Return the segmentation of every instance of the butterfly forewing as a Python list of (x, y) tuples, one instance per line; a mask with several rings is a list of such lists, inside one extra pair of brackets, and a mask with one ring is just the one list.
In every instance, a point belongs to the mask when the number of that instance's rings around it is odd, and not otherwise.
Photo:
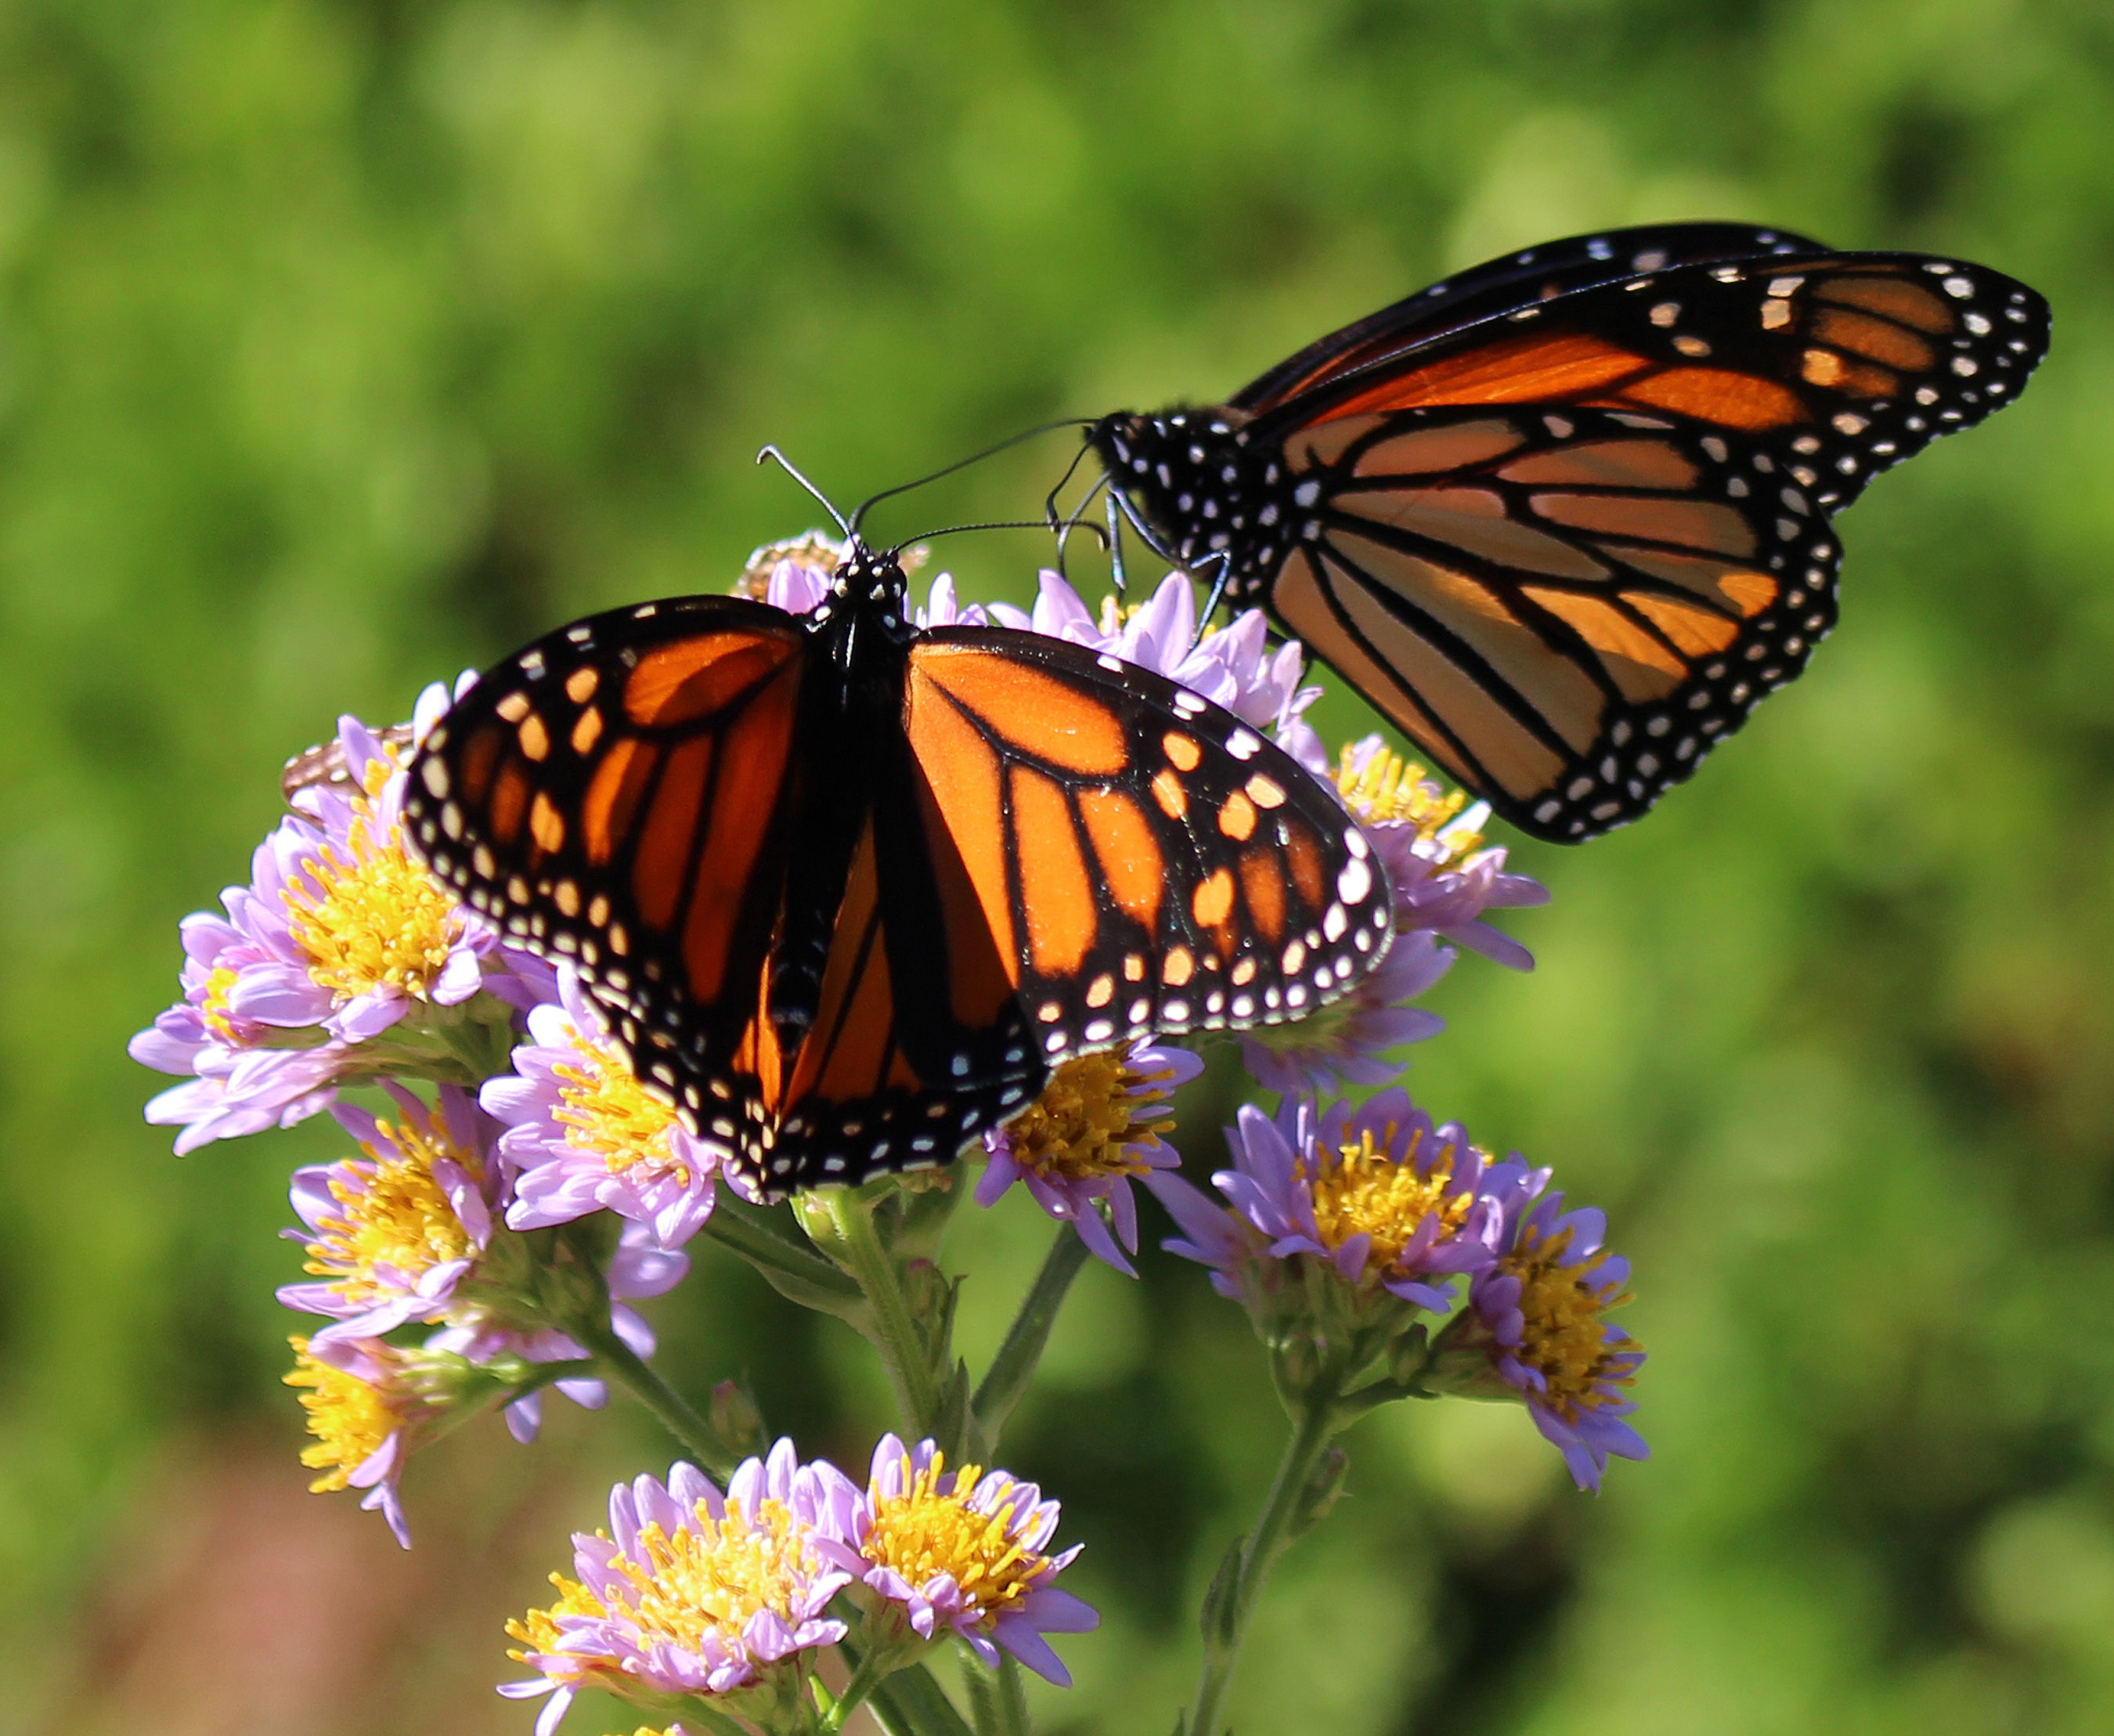
[(1392, 934), (1388, 888), (1355, 824), (1323, 785), (1240, 719), (1155, 674), (1064, 641), (990, 629), (936, 630), (913, 653), (907, 703), (908, 735), (925, 789), (920, 804), (937, 854), (953, 857), (1004, 959), (1044, 1059), (1050, 1062), (1147, 1033), (1264, 1024), (1304, 1016), (1376, 964)]
[(1578, 290), (1685, 263), (1828, 252), (1822, 244), (1787, 231), (1729, 222), (1650, 226), (1583, 235), (1541, 244), (1457, 273), (1316, 341), (1247, 387), (1229, 401), (1231, 407), (1256, 415), (1338, 374), (1371, 365), (1387, 356), (1463, 327)]
[(433, 731), (413, 766), (405, 812), (412, 839), (441, 877), (521, 946), (576, 968), (610, 1013), (640, 1075), (680, 1100), (706, 1140), (733, 1154), (763, 1114), (753, 1066), (734, 1065), (758, 1012), (762, 972), (785, 882), (788, 781), (803, 670), (802, 634), (784, 612), (740, 599), (694, 597), (608, 612), (547, 636), (483, 677)]

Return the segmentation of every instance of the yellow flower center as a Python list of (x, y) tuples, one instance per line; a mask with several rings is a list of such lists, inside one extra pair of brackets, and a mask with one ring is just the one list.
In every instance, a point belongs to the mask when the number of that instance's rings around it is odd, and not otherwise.
[(1421, 764), (1405, 762), (1400, 756), (1384, 749), (1368, 755), (1361, 766), (1356, 763), (1351, 746), (1343, 748), (1335, 781), (1345, 799), (1361, 818), (1371, 822), (1407, 822), (1414, 826), (1420, 842), (1440, 847), (1440, 865), (1449, 868), (1480, 849), (1485, 841), (1481, 833), (1454, 825), (1467, 801), (1462, 791), (1445, 791)]
[(1135, 1176), (1149, 1173), (1150, 1166), (1126, 1147), (1155, 1139), (1175, 1125), (1171, 1119), (1135, 1120), (1136, 1108), (1152, 1100), (1132, 1097), (1133, 1088), (1172, 1080), (1169, 1071), (1145, 1074), (1132, 1070), (1121, 1051), (1103, 1051), (1065, 1061), (1055, 1070), (1041, 1097), (1005, 1127), (1013, 1158), (1020, 1166), (1046, 1178), (1082, 1179), (1110, 1175)]
[(575, 1149), (602, 1157), (610, 1172), (619, 1173), (640, 1167), (672, 1170), (680, 1184), (689, 1184), (689, 1167), (672, 1157), (670, 1136), (678, 1122), (675, 1110), (648, 1093), (639, 1083), (627, 1061), (612, 1046), (576, 1033), (574, 1044), (580, 1064), (560, 1063), (552, 1070), (560, 1079), (561, 1105), (553, 1118), (566, 1128), (565, 1143)]
[(284, 891), (291, 932), (309, 960), (311, 979), (344, 1000), (389, 987), (423, 998), (462, 932), (462, 914), (440, 883), (405, 851), (399, 827), (378, 828), (369, 796), (356, 796), (345, 854), (328, 842), (300, 863), (307, 881), (295, 880)]
[[(1608, 1295), (1608, 1285), (1595, 1285), (1591, 1276), (1608, 1257), (1604, 1252), (1583, 1266), (1564, 1264), (1572, 1235), (1568, 1228), (1549, 1238), (1529, 1225), (1500, 1269), (1521, 1280), (1522, 1342), (1513, 1354), (1521, 1363), (1538, 1372), (1548, 1384), (1541, 1401), (1567, 1422), (1607, 1401), (1603, 1386), (1631, 1385), (1634, 1374), (1611, 1368), (1604, 1315), (1632, 1299), (1627, 1293)], [(1634, 1341), (1621, 1340), (1621, 1349), (1635, 1351)]]
[(421, 1134), (414, 1125), (378, 1122), (379, 1132), (392, 1149), (387, 1157), (372, 1145), (363, 1147), (373, 1166), (362, 1188), (334, 1174), (329, 1189), (343, 1211), (318, 1225), (318, 1239), (307, 1244), (309, 1273), (335, 1279), (332, 1288), (352, 1305), (365, 1307), (391, 1295), (434, 1266), (471, 1256), (475, 1244), (432, 1173), (436, 1160), (450, 1158), (474, 1178), (482, 1175), (482, 1166), (474, 1154), (460, 1151), (442, 1135)]
[(866, 1560), (895, 1570), (913, 1587), (921, 1587), (938, 1574), (951, 1574), (982, 1623), (988, 1628), (1005, 1609), (1024, 1597), (1045, 1569), (1048, 1558), (1009, 1534), (1029, 1491), (1018, 1483), (1006, 1490), (988, 1514), (971, 1509), (968, 1501), (982, 1473), (981, 1467), (967, 1464), (957, 1473), (951, 1494), (937, 1492), (945, 1469), (945, 1455), (936, 1452), (927, 1468), (915, 1474), (904, 1492), (876, 1500), (872, 1527), (861, 1551)]
[(200, 1007), (200, 1018), (207, 1026), (231, 1043), (241, 1041), (233, 1026), (229, 1007), (229, 996), (238, 978), (238, 973), (230, 967), (217, 967), (209, 974)]
[[(599, 1619), (606, 1614), (606, 1607), (592, 1590), (555, 1572), (549, 1580), (561, 1594), (548, 1610), (530, 1609), (520, 1619), (509, 1619), (506, 1630), (509, 1637), (521, 1642), (522, 1650), (510, 1650), (509, 1656), (515, 1661), (526, 1664), (534, 1654), (547, 1657), (558, 1654), (564, 1637), (560, 1619), (575, 1615)], [(546, 1670), (569, 1681), (578, 1682), (600, 1670), (615, 1667), (606, 1661), (583, 1656), (559, 1670)]]
[[(806, 1583), (825, 1566), (792, 1511), (776, 1499), (765, 1499), (752, 1520), (737, 1500), (728, 1500), (724, 1516), (716, 1521), (702, 1502), (672, 1535), (654, 1523), (640, 1528), (634, 1555), (620, 1555), (610, 1564), (633, 1587), (625, 1609), (644, 1648), (663, 1643), (696, 1651), (711, 1634), (735, 1644), (745, 1624), (766, 1609), (795, 1626), (803, 1613), (795, 1606)], [(587, 1608), (593, 1595), (554, 1575), (563, 1596), (548, 1617)], [(530, 1611), (528, 1632), (516, 1634), (535, 1645), (538, 1611)]]
[(313, 1493), (346, 1488), (350, 1474), (379, 1450), (402, 1421), (385, 1393), (363, 1379), (322, 1362), (309, 1354), (309, 1339), (296, 1335), (288, 1340), (297, 1357), (295, 1369), (281, 1378), (286, 1386), (313, 1389), (302, 1394), (299, 1401), (307, 1414), (307, 1428), (317, 1441), (300, 1454), (302, 1464), (324, 1472), (309, 1486)]
[(1380, 1269), (1393, 1265), (1428, 1216), (1438, 1213), (1442, 1235), (1458, 1230), (1474, 1202), (1467, 1191), (1448, 1194), (1454, 1164), (1450, 1147), (1434, 1159), (1428, 1172), (1420, 1172), (1412, 1161), (1425, 1136), (1419, 1130), (1404, 1158), (1398, 1161), (1384, 1148), (1393, 1142), (1398, 1129), (1391, 1124), (1377, 1145), (1371, 1130), (1362, 1131), (1359, 1144), (1341, 1146), (1335, 1162), (1307, 1177), (1316, 1222), (1323, 1243), (1334, 1250), (1361, 1233), (1371, 1237), (1370, 1261)]

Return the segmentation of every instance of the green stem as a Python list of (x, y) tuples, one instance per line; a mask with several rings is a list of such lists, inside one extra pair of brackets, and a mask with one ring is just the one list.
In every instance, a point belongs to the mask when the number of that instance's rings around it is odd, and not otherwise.
[(777, 1230), (764, 1212), (722, 1197), (706, 1224), (703, 1233), (754, 1266), (783, 1294), (803, 1305), (843, 1317), (858, 1310), (863, 1299), (857, 1285), (834, 1264)]
[(844, 1688), (824, 1713), (819, 1727), (824, 1736), (835, 1736), (852, 1714), (891, 1672), (887, 1647), (876, 1647), (860, 1660)]
[(881, 1241), (870, 1204), (853, 1189), (833, 1189), (826, 1192), (828, 1210), (851, 1271), (871, 1306), (870, 1337), (881, 1354), (904, 1423), (913, 1441), (931, 1436), (936, 1427), (942, 1400), (931, 1355), (905, 1295), (898, 1265)]
[(695, 1411), (605, 1324), (578, 1320), (568, 1322), (568, 1330), (588, 1343), (606, 1369), (643, 1404), (699, 1465), (724, 1484), (739, 1463), (740, 1456), (712, 1424)]
[(1216, 1736), (1223, 1705), (1258, 1596), (1274, 1564), (1290, 1540), (1289, 1532), (1321, 1459), (1337, 1428), (1332, 1400), (1311, 1397), (1302, 1407), (1261, 1514), (1239, 1548), (1229, 1583), (1215, 1586), (1205, 1614), (1205, 1656), (1197, 1700), (1187, 1729), (1187, 1736)]
[(888, 1677), (872, 1691), (868, 1703), (889, 1736), (974, 1736), (968, 1725), (965, 1723), (926, 1665), (919, 1664)]
[(1060, 1225), (1042, 1266), (974, 1395), (972, 1411), (981, 1439), (978, 1450), (983, 1455), (993, 1452), (1010, 1414), (1029, 1386), (1069, 1287), (1091, 1256), (1084, 1243), (1072, 1227)]

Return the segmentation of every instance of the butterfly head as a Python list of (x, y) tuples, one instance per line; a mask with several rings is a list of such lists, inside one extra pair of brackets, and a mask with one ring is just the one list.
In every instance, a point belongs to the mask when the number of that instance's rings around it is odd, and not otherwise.
[(907, 576), (897, 550), (874, 548), (853, 533), (835, 569), (829, 593), (809, 618), (811, 625), (820, 625), (838, 617), (874, 623), (893, 632), (904, 629), (910, 619), (907, 593)]
[(1209, 574), (1225, 567), (1238, 534), (1269, 508), (1270, 486), (1279, 480), (1274, 469), (1264, 474), (1238, 413), (1223, 409), (1177, 409), (1156, 414), (1119, 413), (1092, 425), (1087, 439), (1102, 461), (1111, 486), (1125, 499), (1131, 518), (1161, 556), (1194, 573)]

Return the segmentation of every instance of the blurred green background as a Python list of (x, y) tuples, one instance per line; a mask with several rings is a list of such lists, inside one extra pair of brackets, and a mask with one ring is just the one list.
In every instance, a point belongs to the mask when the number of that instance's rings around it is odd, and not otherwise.
[[(2114, 15), (2102, 0), (8, 0), (0, 9), (0, 1729), (257, 1736), (527, 1731), (500, 1635), (617, 1476), (670, 1456), (640, 1415), (562, 1416), (533, 1450), (480, 1425), (413, 1466), (410, 1556), (345, 1497), (305, 1496), (283, 1348), (286, 1171), (345, 1150), (327, 1125), (172, 1159), (122, 1044), (173, 992), (176, 918), (212, 900), (275, 817), (277, 767), (345, 710), (400, 717), (421, 685), (592, 607), (728, 583), (748, 549), (817, 516), (753, 451), (775, 439), (842, 498), (901, 480), (1045, 417), (1222, 393), (1325, 328), (1485, 254), (1594, 226), (1711, 215), (1971, 257), (2032, 282), (2057, 308), (2055, 351), (2020, 405), (1881, 482), (1849, 516), (1842, 627), (1810, 672), (1646, 823), (1577, 852), (1521, 846), (1555, 902), (1504, 919), (1541, 957), (1531, 978), (1467, 960), (1432, 997), (1453, 1028), (1416, 1053), (1408, 1083), (1436, 1112), (1557, 1169), (1636, 1262), (1649, 1466), (1617, 1463), (1600, 1500), (1574, 1494), (1517, 1411), (1449, 1404), (1364, 1424), (1348, 1506), (1288, 1559), (1249, 1651), (1233, 1712), (1243, 1735), (2103, 1731), (2114, 1712)], [(1155, 1257), (1137, 1285), (1091, 1271), (1006, 1457), (1061, 1496), (1104, 1631), (1065, 1643), (1080, 1686), (1039, 1702), (1053, 1729), (1159, 1736), (1191, 1681), (1194, 1600), (1265, 1481), (1277, 1422), (1244, 1322), (1186, 1267)], [(743, 1372), (808, 1448), (859, 1458), (882, 1412), (856, 1344), (790, 1310), (703, 1243), (691, 1282), (657, 1308), (670, 1373), (693, 1392)], [(1032, 507), (1064, 460), (1058, 437), (886, 511), (882, 532)], [(1044, 1238), (1031, 1212), (962, 1224), (971, 1351), (990, 1345)], [(1026, 595), (1041, 542), (995, 534), (941, 545), (969, 595)], [(1202, 1098), (1184, 1143), (1207, 1168), (1224, 1102)]]

